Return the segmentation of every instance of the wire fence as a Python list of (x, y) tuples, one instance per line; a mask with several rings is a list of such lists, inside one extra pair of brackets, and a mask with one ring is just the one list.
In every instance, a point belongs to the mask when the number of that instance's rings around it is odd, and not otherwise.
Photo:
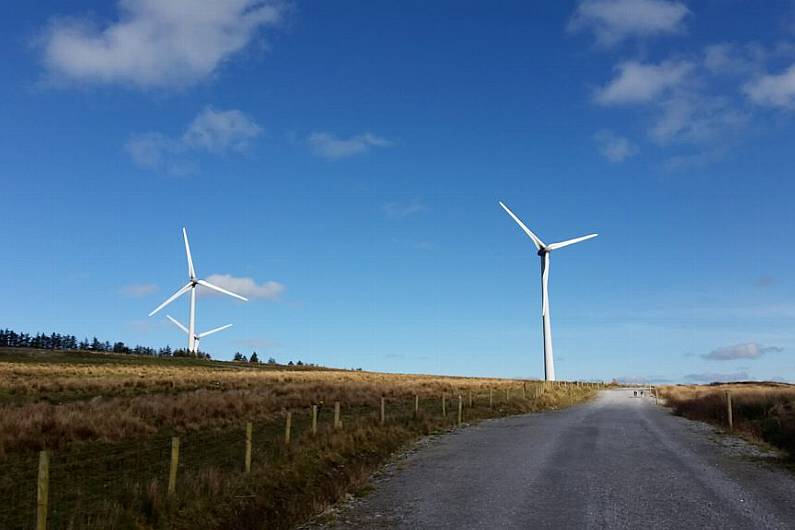
[[(110, 527), (109, 521), (125, 526), (137, 526), (136, 521), (145, 520), (180, 487), (193, 487), (191, 494), (212, 496), (218, 482), (217, 477), (245, 473), (253, 467), (271, 465), (295, 448), (332, 435), (336, 431), (351, 431), (364, 427), (411, 425), (430, 420), (443, 427), (491, 416), (543, 407), (546, 386), (536, 383), (515, 388), (505, 387), (478, 392), (466, 391), (438, 396), (416, 395), (382, 398), (371, 403), (347, 406), (343, 403), (310, 405), (304, 408), (285, 411), (269, 421), (246, 422), (221, 429), (205, 430), (178, 433), (164, 432), (122, 443), (96, 442), (77, 444), (55, 452), (7, 454), (0, 462), (0, 529), (59, 528), (73, 529)], [(575, 382), (556, 386), (557, 391), (574, 388)], [(520, 408), (509, 410), (507, 404)]]

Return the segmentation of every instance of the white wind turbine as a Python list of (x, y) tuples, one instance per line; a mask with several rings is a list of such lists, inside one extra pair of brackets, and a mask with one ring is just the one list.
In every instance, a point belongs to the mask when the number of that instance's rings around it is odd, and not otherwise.
[(199, 343), (200, 339), (208, 335), (224, 330), (232, 326), (230, 324), (201, 333), (197, 334), (195, 328), (196, 296), (196, 288), (200, 285), (227, 295), (245, 301), (249, 301), (244, 297), (210, 283), (202, 279), (197, 279), (190, 250), (186, 228), (182, 228), (188, 265), (189, 278), (189, 282), (178, 290), (170, 297), (149, 314), (150, 317), (175, 300), (190, 290), (190, 307), (189, 324), (188, 328), (167, 314), (167, 318), (185, 332), (188, 336), (188, 350), (194, 353), (198, 351)]
[(546, 245), (503, 203), (499, 202), (502, 207), (531, 239), (537, 250), (541, 260), (542, 282), (542, 312), (544, 351), (544, 360), (545, 380), (554, 381), (555, 376), (548, 295), (548, 281), (550, 262), (549, 253), (554, 250), (596, 237), (599, 234), (592, 234), (572, 239)]

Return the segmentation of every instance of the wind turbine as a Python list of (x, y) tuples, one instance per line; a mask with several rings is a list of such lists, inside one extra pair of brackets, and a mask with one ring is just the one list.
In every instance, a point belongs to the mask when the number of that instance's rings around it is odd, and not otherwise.
[(194, 267), (187, 235), (186, 228), (182, 229), (188, 265), (189, 282), (179, 289), (159, 306), (149, 314), (150, 317), (175, 300), (190, 291), (190, 304), (189, 327), (187, 328), (170, 316), (168, 318), (188, 335), (188, 350), (194, 353), (198, 351), (199, 339), (206, 336), (230, 327), (231, 324), (224, 326), (199, 334), (196, 333), (195, 326), (196, 298), (196, 289), (200, 285), (238, 299), (248, 302), (247, 298), (212, 284), (204, 279), (197, 279)]
[(542, 283), (542, 313), (544, 352), (544, 360), (545, 380), (555, 381), (554, 360), (552, 342), (548, 292), (548, 282), (550, 263), (549, 252), (595, 237), (599, 234), (592, 234), (547, 245), (526, 226), (504, 203), (499, 202), (500, 205), (532, 240), (536, 248), (541, 261)]
[[(230, 327), (232, 327), (232, 324), (229, 324), (201, 333), (193, 335), (194, 340), (193, 344), (194, 352), (199, 350), (200, 344), (200, 339), (211, 334), (221, 331)], [(190, 337), (190, 330), (181, 323), (174, 318), (169, 315), (165, 315), (169, 320), (182, 330)]]

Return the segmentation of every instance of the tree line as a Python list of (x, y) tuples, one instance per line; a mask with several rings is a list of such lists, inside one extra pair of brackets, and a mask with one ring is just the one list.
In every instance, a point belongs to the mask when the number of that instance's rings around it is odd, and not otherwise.
[(184, 348), (172, 349), (169, 345), (159, 348), (137, 345), (133, 347), (119, 341), (113, 342), (101, 341), (95, 336), (90, 342), (87, 337), (79, 341), (74, 335), (57, 333), (46, 334), (42, 333), (32, 334), (6, 329), (0, 329), (0, 347), (10, 347), (55, 350), (78, 350), (109, 353), (130, 354), (159, 357), (194, 357), (210, 359), (210, 354), (203, 352), (193, 353)]

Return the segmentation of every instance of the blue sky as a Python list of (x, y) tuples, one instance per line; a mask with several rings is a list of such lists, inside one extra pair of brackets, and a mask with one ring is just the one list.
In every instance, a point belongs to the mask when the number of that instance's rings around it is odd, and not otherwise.
[[(596, 0), (561, 2), (265, 2), (224, 0), (199, 8), (187, 1), (126, 0), (122, 2), (38, 2), (2, 8), (0, 106), (3, 258), (0, 262), (0, 325), (34, 332), (55, 330), (149, 345), (182, 345), (185, 337), (162, 316), (145, 315), (187, 280), (180, 228), (187, 225), (198, 273), (244, 291), (250, 303), (208, 296), (199, 298), (198, 330), (233, 323), (235, 327), (206, 339), (201, 346), (222, 359), (240, 351), (328, 365), (390, 371), (525, 377), (542, 377), (539, 264), (531, 243), (496, 204), (502, 199), (547, 242), (598, 231), (599, 238), (552, 254), (550, 297), (558, 378), (608, 379), (615, 377), (681, 381), (745, 378), (795, 380), (795, 297), (791, 158), (795, 118), (795, 5), (791, 2)], [(186, 321), (187, 299), (168, 311)]]

